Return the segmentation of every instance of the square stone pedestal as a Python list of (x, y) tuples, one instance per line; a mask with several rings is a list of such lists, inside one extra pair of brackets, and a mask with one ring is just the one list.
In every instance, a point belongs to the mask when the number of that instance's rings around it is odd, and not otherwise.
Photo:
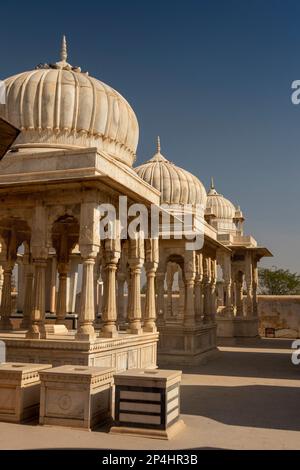
[(179, 367), (196, 366), (206, 361), (218, 353), (216, 342), (216, 322), (211, 322), (207, 324), (200, 323), (190, 327), (177, 323), (167, 323), (163, 325), (159, 325), (160, 340), (158, 344), (158, 367), (165, 367), (172, 366)]
[(129, 434), (161, 439), (169, 439), (183, 428), (184, 424), (180, 417), (180, 393), (181, 371), (172, 370), (151, 370), (135, 369), (115, 375), (115, 426), (111, 428), (111, 433)]
[(0, 366), (0, 421), (4, 421), (17, 423), (31, 419), (39, 414), (40, 390), (40, 385), (39, 370), (48, 369), (52, 367), (51, 365), (43, 364), (11, 363), (2, 363)]
[(81, 366), (63, 365), (40, 373), (41, 383), (40, 416), (40, 424), (47, 425), (55, 425), (85, 428), (89, 430), (99, 424), (103, 423), (111, 418), (112, 389), (114, 369), (108, 368)]
[(223, 317), (219, 314), (217, 317), (217, 334), (218, 338), (253, 338), (259, 336), (258, 329), (258, 317)]

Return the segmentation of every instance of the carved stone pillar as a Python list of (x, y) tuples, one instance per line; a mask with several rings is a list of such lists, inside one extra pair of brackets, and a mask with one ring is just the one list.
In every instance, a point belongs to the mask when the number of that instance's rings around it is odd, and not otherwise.
[(233, 288), (232, 284), (231, 261), (231, 255), (226, 253), (223, 257), (223, 266), (222, 264), (223, 272), (223, 276), (224, 280), (223, 287), (225, 295), (225, 312), (226, 316), (230, 317), (233, 315), (234, 311), (234, 301), (232, 293)]
[(115, 251), (111, 251), (106, 249), (104, 257), (105, 266), (104, 287), (104, 304), (102, 316), (102, 323), (101, 336), (111, 338), (115, 337), (118, 335), (116, 323), (117, 319), (116, 294), (116, 276), (117, 266), (120, 254), (120, 253)]
[(167, 292), (167, 299), (166, 312), (166, 316), (167, 320), (172, 318), (173, 314), (172, 310), (173, 310), (172, 302), (173, 290), (173, 282), (174, 272), (173, 268), (172, 263), (168, 263), (166, 276)]
[(130, 288), (130, 302), (128, 314), (129, 332), (134, 334), (138, 334), (142, 333), (142, 328), (141, 321), (142, 317), (141, 304), (141, 269), (143, 265), (142, 262), (138, 261), (129, 260), (130, 270), (131, 275)]
[(253, 276), (252, 278), (253, 273), (252, 266), (252, 258), (250, 253), (246, 253), (246, 267), (245, 272), (246, 294), (246, 316), (252, 316), (253, 314)]
[(46, 298), (45, 294), (46, 284), (46, 276), (47, 260), (49, 251), (47, 247), (47, 222), (48, 216), (46, 208), (43, 204), (38, 203), (38, 204), (34, 209), (30, 246), (33, 263), (34, 275), (34, 291), (30, 323), (26, 338), (35, 338), (37, 339), (46, 337), (45, 322), (45, 308)]
[(50, 313), (54, 314), (56, 311), (56, 290), (57, 270), (57, 265), (56, 256), (51, 257), (51, 275), (50, 294)]
[(23, 311), (24, 301), (25, 289), (24, 291), (25, 285), (25, 270), (24, 259), (24, 255), (18, 255), (16, 260), (17, 264), (18, 273), (17, 290), (17, 309), (18, 313)]
[(26, 338), (35, 338), (37, 339), (45, 337), (45, 284), (47, 263), (47, 259), (34, 259), (33, 263), (34, 269), (34, 289), (33, 304), (31, 314), (30, 327), (27, 333)]
[(258, 271), (256, 263), (255, 263), (253, 267), (253, 316), (257, 317), (258, 315), (258, 309), (257, 296), (258, 278)]
[(23, 313), (23, 318), (21, 324), (21, 329), (27, 329), (30, 327), (31, 319), (31, 313), (33, 306), (33, 288), (34, 272), (29, 255), (24, 255), (23, 263), (24, 269), (24, 288), (25, 296), (24, 294)]
[(195, 252), (190, 251), (186, 254), (185, 261), (184, 271), (185, 277), (184, 275), (185, 291), (185, 301), (184, 322), (184, 326), (191, 327), (195, 325), (195, 308), (194, 289), (195, 283), (196, 265)]
[(146, 262), (145, 265), (147, 281), (145, 308), (144, 326), (143, 330), (146, 332), (157, 332), (156, 321), (156, 313), (155, 290), (155, 279), (157, 267), (157, 262)]
[(61, 325), (65, 323), (65, 319), (67, 312), (67, 277), (69, 269), (68, 263), (60, 262), (58, 264), (59, 281), (58, 288), (57, 303), (56, 316), (57, 314), (56, 324), (61, 324)]
[(77, 339), (87, 340), (91, 340), (96, 337), (94, 328), (93, 324), (95, 319), (94, 296), (94, 273), (95, 257), (97, 256), (92, 256), (93, 252), (87, 255), (87, 253), (82, 253), (82, 285), (80, 301), (79, 323), (78, 328), (76, 335)]
[(238, 317), (242, 317), (243, 315), (243, 276), (239, 274), (238, 274), (236, 278), (235, 284), (235, 288), (236, 308), (236, 316)]
[(117, 294), (118, 309), (117, 307), (118, 313), (118, 323), (123, 326), (126, 322), (125, 298), (125, 293), (124, 291), (126, 278), (126, 274), (122, 272), (118, 272), (117, 275), (117, 281), (118, 285)]
[(4, 272), (2, 267), (0, 264), (0, 306), (1, 304), (2, 293), (3, 285), (4, 278), (3, 274)]
[(130, 302), (128, 310), (128, 332), (134, 334), (141, 334), (143, 331), (141, 322), (142, 318), (141, 299), (141, 269), (143, 265), (144, 261), (144, 240), (139, 238), (129, 240), (128, 261), (130, 271)]
[(202, 285), (203, 277), (203, 259), (202, 254), (197, 254), (196, 257), (196, 266), (197, 272), (196, 270), (195, 285), (195, 318), (197, 323), (200, 323), (202, 321), (203, 311), (203, 283)]
[(97, 310), (98, 322), (101, 323), (102, 319), (103, 308), (104, 304), (104, 281), (105, 277), (104, 272), (104, 267), (101, 266), (99, 279), (98, 280), (98, 286), (97, 284), (98, 292), (98, 308)]
[(156, 289), (157, 293), (156, 306), (157, 320), (157, 324), (163, 325), (165, 323), (164, 306), (164, 296), (165, 288), (164, 290), (165, 273), (163, 272), (157, 272), (156, 277)]
[(82, 262), (82, 285), (80, 299), (80, 308), (78, 325), (78, 329), (76, 335), (76, 339), (80, 340), (93, 341), (96, 336), (94, 328), (95, 315), (94, 278), (94, 267), (100, 244), (99, 227), (100, 214), (99, 213), (99, 206), (97, 202), (97, 194), (91, 192), (86, 195), (86, 199), (88, 196), (92, 200), (87, 200), (81, 204), (80, 219), (79, 249), (81, 254)]
[(253, 286), (252, 281), (246, 278), (246, 316), (250, 317), (251, 316), (253, 315)]
[(12, 330), (13, 327), (11, 322), (10, 317), (12, 313), (12, 299), (11, 295), (12, 285), (12, 272), (14, 265), (14, 261), (6, 261), (3, 266), (4, 271), (3, 274), (3, 280), (2, 295), (0, 313), (1, 313), (0, 328), (2, 330)]
[(159, 243), (158, 239), (149, 239), (145, 241), (145, 266), (147, 281), (145, 307), (144, 326), (143, 330), (146, 332), (152, 332), (152, 333), (157, 331), (156, 322), (156, 310), (155, 287), (155, 280), (156, 272), (158, 267), (159, 255)]
[(216, 260), (211, 260), (211, 277), (210, 288), (210, 292), (211, 308), (210, 306), (211, 314), (211, 320), (215, 322), (215, 318), (217, 310), (216, 288), (217, 276), (217, 265)]
[(178, 316), (177, 320), (181, 323), (184, 321), (184, 317), (185, 297), (185, 285), (184, 285), (182, 269), (180, 269), (178, 273), (178, 285), (179, 291), (178, 310)]
[(203, 256), (203, 279), (204, 301), (204, 310), (203, 315), (204, 313), (203, 319), (204, 323), (209, 323), (211, 320), (211, 279), (210, 260), (207, 256)]
[(78, 280), (78, 264), (79, 262), (78, 255), (72, 256), (71, 254), (70, 261), (70, 268), (68, 273), (67, 282), (67, 313), (75, 313), (76, 305), (76, 300)]
[(195, 315), (194, 294), (195, 274), (193, 273), (187, 272), (189, 273), (185, 273), (185, 303), (184, 322), (184, 326), (194, 326), (195, 324)]

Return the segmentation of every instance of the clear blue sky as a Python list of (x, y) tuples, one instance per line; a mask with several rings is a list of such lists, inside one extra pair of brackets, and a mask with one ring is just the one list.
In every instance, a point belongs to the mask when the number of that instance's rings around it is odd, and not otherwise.
[(208, 187), (210, 176), (214, 176), (217, 190), (241, 206), (247, 219), (246, 231), (254, 235), (260, 243), (269, 247), (275, 255), (270, 264), (300, 272), (300, 151), (300, 106), (291, 105), (291, 81), (300, 78), (300, 1), (295, 0), (128, 0), (71, 2), (53, 1), (18, 1), (1, 3), (1, 56), (0, 79), (18, 72), (31, 69), (40, 62), (54, 61), (58, 59), (62, 33), (67, 35), (70, 63), (80, 66), (94, 76), (114, 87), (127, 98), (136, 112), (140, 124), (139, 163), (152, 156), (157, 133), (161, 136), (163, 152), (167, 158), (193, 172)]

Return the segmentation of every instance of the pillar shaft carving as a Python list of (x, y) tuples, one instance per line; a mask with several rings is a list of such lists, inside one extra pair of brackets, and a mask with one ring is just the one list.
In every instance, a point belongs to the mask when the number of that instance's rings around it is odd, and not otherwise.
[(204, 255), (203, 256), (203, 278), (204, 300), (204, 315), (203, 319), (205, 323), (207, 323), (211, 321), (211, 269), (210, 258)]
[(119, 262), (120, 252), (118, 251), (113, 251), (106, 248), (104, 256), (105, 267), (104, 268), (105, 272), (104, 281), (104, 304), (102, 316), (102, 324), (101, 337), (113, 337), (117, 336), (117, 328), (116, 324), (117, 318), (116, 291), (116, 275), (118, 260)]
[(195, 326), (195, 301), (194, 296), (195, 276), (196, 272), (195, 253), (190, 251), (185, 259), (185, 263), (184, 270), (185, 274), (184, 278), (185, 288), (185, 301), (184, 322), (184, 326), (191, 327)]
[(67, 263), (59, 262), (58, 265), (59, 281), (57, 299), (57, 306), (56, 313), (57, 317), (56, 322), (58, 324), (64, 324), (67, 311), (67, 279), (69, 268), (69, 264)]
[(3, 266), (4, 271), (3, 272), (3, 281), (2, 294), (1, 305), (0, 314), (1, 312), (0, 328), (3, 330), (12, 330), (12, 324), (10, 318), (12, 311), (12, 299), (11, 295), (12, 287), (12, 272), (14, 265), (14, 261), (6, 261)]
[(195, 318), (198, 323), (202, 321), (203, 313), (203, 256), (200, 252), (196, 256), (196, 266), (195, 289)]
[(156, 321), (156, 309), (155, 288), (156, 270), (157, 272), (159, 257), (159, 248), (158, 239), (151, 240), (145, 240), (145, 245), (146, 249), (145, 258), (146, 259), (145, 266), (147, 281), (146, 295), (145, 306), (144, 329), (145, 332), (157, 332)]
[(23, 260), (24, 274), (24, 291), (23, 314), (23, 318), (21, 324), (21, 328), (27, 329), (30, 327), (31, 319), (31, 313), (33, 306), (33, 288), (34, 274), (34, 270), (33, 266), (31, 262), (31, 258), (30, 254), (24, 254)]
[(129, 332), (134, 334), (138, 334), (142, 333), (142, 326), (141, 322), (142, 318), (141, 301), (141, 269), (143, 265), (144, 261), (144, 241), (141, 237), (136, 239), (130, 239), (129, 242), (128, 262), (130, 270), (130, 301), (128, 311)]

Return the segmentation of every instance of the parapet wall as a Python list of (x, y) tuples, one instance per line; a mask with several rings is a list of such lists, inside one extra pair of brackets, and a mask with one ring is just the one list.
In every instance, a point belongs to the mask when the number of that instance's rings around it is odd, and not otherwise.
[(274, 328), (276, 337), (300, 338), (300, 295), (290, 296), (283, 296), (261, 295), (258, 298), (259, 332), (261, 336), (265, 336), (265, 328)]

